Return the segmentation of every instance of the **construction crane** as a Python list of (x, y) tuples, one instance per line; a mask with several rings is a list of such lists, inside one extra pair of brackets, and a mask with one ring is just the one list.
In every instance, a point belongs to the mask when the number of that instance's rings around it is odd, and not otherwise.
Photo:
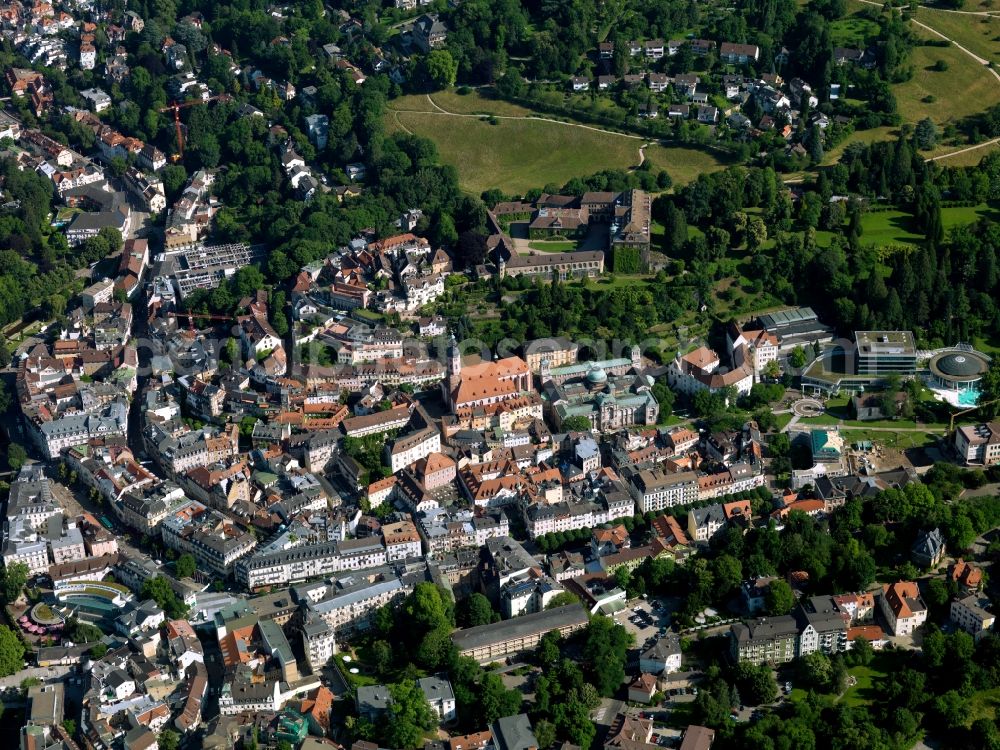
[(197, 105), (206, 104), (212, 101), (221, 101), (226, 102), (232, 100), (228, 94), (221, 94), (204, 99), (198, 99), (181, 102), (174, 101), (168, 106), (157, 110), (161, 113), (173, 112), (176, 139), (178, 147), (178, 151), (170, 156), (170, 160), (175, 163), (179, 161), (183, 157), (184, 149), (184, 141), (180, 118), (180, 110), (184, 109)]
[(955, 422), (956, 418), (976, 411), (984, 406), (1000, 402), (1000, 399), (995, 399), (979, 403), (977, 405), (967, 409), (953, 413), (950, 418), (947, 437), (953, 436), (955, 429)]

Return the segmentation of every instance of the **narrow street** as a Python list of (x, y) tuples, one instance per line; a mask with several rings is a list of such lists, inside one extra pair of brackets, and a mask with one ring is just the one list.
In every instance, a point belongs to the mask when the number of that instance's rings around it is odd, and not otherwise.
[(144, 460), (145, 452), (142, 445), (141, 426), (141, 408), (142, 394), (148, 379), (150, 356), (147, 313), (147, 299), (144, 284), (150, 274), (146, 273), (147, 278), (141, 281), (139, 290), (132, 303), (133, 311), (131, 337), (137, 347), (138, 365), (136, 390), (132, 397), (128, 418), (128, 445), (137, 459)]

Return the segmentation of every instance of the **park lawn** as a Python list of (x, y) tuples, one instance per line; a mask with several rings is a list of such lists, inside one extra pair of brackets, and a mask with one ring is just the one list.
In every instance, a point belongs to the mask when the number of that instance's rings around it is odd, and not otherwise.
[[(897, 209), (866, 213), (862, 218), (863, 233), (861, 241), (866, 244), (878, 246), (905, 245), (915, 245), (923, 241), (923, 236), (913, 230), (913, 218), (911, 214)], [(942, 207), (942, 224), (945, 229), (974, 223), (984, 218), (996, 218), (996, 209), (986, 204), (981, 204), (974, 206)]]
[(795, 687), (788, 695), (788, 700), (793, 703), (800, 703), (806, 701), (809, 692), (801, 688)]
[(776, 414), (775, 417), (776, 417), (777, 429), (779, 431), (783, 430), (793, 417), (794, 416), (790, 413)]
[(984, 12), (997, 12), (997, 10), (993, 4), (993, 0), (962, 0), (961, 5), (954, 9), (958, 10)]
[(894, 210), (872, 212), (864, 214), (862, 218), (862, 243), (869, 245), (883, 246), (890, 245), (915, 244), (924, 240), (923, 236), (911, 230), (913, 219), (911, 215), (903, 211)]
[(843, 411), (845, 414), (850, 401), (849, 396), (842, 394), (835, 396), (833, 396), (826, 401), (825, 404), (827, 411)]
[(991, 342), (981, 337), (979, 337), (974, 340), (974, 345), (977, 350), (991, 356), (1000, 355), (1000, 342)]
[(885, 428), (899, 430), (917, 429), (917, 425), (915, 421), (911, 420), (870, 420), (866, 421), (846, 419), (844, 421), (844, 427), (863, 429), (868, 428)]
[(877, 666), (879, 660), (873, 660), (869, 666), (857, 666), (849, 668), (848, 673), (856, 679), (856, 683), (845, 691), (838, 700), (851, 707), (858, 707), (868, 705), (872, 702), (875, 680), (885, 677), (887, 673)]
[(358, 308), (353, 311), (358, 317), (363, 318), (374, 323), (384, 323), (386, 318), (384, 314), (362, 308)]
[(664, 427), (669, 427), (688, 422), (686, 419), (672, 413), (671, 413), (665, 417), (663, 417), (658, 421), (657, 426)]
[(839, 417), (828, 414), (821, 414), (814, 417), (801, 417), (798, 422), (798, 424), (809, 426), (834, 426), (839, 424), (841, 420)]
[[(950, 122), (955, 122), (967, 116), (981, 112), (1000, 102), (1000, 84), (990, 72), (956, 47), (934, 47), (918, 46), (913, 48), (910, 59), (915, 72), (911, 79), (894, 87), (899, 112), (906, 121), (914, 123), (929, 116), (939, 127)], [(929, 69), (939, 60), (943, 60), (950, 67), (947, 71), (940, 72)], [(917, 27), (913, 31), (925, 38), (936, 38), (931, 33)], [(935, 97), (933, 102), (922, 101), (929, 96)]]
[(995, 61), (1000, 60), (1000, 17), (978, 17), (963, 15), (921, 6), (915, 16), (916, 20), (934, 29), (976, 55), (985, 59)]
[(954, 226), (972, 224), (987, 218), (995, 221), (1000, 217), (1000, 213), (993, 207), (984, 203), (974, 206), (948, 207), (942, 208), (941, 216), (943, 228), (948, 229)]
[(908, 448), (923, 447), (931, 444), (936, 440), (935, 436), (926, 432), (895, 432), (879, 430), (845, 429), (840, 431), (845, 443), (853, 443), (866, 441), (877, 442), (887, 447), (903, 450)]
[(604, 169), (628, 169), (638, 164), (638, 140), (567, 125), (537, 120), (500, 120), (493, 124), (477, 118), (451, 117), (441, 114), (404, 112), (391, 112), (386, 126), (392, 131), (394, 124), (436, 142), (442, 161), (456, 166), (462, 188), (477, 195), (490, 188), (498, 188), (509, 194), (522, 194), (532, 188), (539, 188), (549, 183), (562, 185), (574, 177), (583, 177)]
[(529, 242), (529, 248), (543, 252), (553, 252), (557, 253), (570, 252), (576, 249), (578, 245), (573, 241), (558, 240), (554, 241), (533, 241)]

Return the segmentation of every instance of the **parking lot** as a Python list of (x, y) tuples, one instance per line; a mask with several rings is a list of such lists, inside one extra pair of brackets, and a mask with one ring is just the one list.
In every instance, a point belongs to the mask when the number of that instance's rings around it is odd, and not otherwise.
[(636, 646), (641, 649), (645, 649), (653, 645), (658, 638), (666, 635), (671, 623), (671, 618), (666, 606), (661, 600), (640, 600), (629, 610), (624, 610), (615, 616), (616, 621), (634, 635)]

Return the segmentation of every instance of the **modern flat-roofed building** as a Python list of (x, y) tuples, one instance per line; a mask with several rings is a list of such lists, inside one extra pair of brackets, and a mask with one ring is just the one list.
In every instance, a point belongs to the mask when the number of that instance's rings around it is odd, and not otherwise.
[(969, 595), (963, 598), (957, 598), (951, 602), (950, 615), (952, 621), (963, 630), (973, 636), (975, 640), (979, 640), (992, 630), (996, 618), (994, 614), (986, 609), (983, 602), (976, 595)]
[(1000, 463), (1000, 421), (959, 427), (956, 431), (954, 438), (956, 451), (966, 464), (979, 464), (985, 466), (990, 466)]
[(490, 624), (459, 630), (452, 634), (452, 639), (461, 655), (470, 657), (483, 664), (498, 660), (510, 655), (534, 649), (545, 634), (554, 630), (565, 636), (585, 627), (588, 621), (588, 612), (577, 603), (563, 606)]
[(855, 331), (857, 356), (856, 369), (857, 375), (882, 376), (891, 374), (912, 375), (916, 372), (916, 348), (913, 333), (909, 331)]
[(779, 339), (779, 353), (787, 353), (796, 347), (817, 343), (826, 343), (832, 341), (834, 332), (832, 328), (820, 322), (814, 310), (809, 307), (796, 307), (759, 315), (755, 320), (742, 326), (743, 329), (761, 329)]

